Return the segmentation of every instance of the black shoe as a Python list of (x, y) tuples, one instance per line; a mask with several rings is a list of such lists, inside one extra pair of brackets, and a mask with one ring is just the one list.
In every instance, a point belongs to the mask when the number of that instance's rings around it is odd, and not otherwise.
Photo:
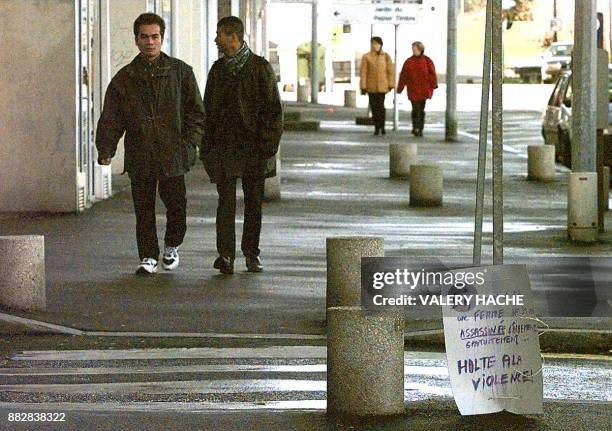
[(246, 257), (246, 263), (247, 271), (256, 273), (257, 272), (262, 272), (263, 270), (263, 266), (259, 257), (257, 256), (253, 256), (255, 257)]
[(219, 269), (222, 274), (233, 274), (234, 272), (233, 259), (227, 258), (229, 257), (219, 256), (215, 261), (213, 265), (214, 269)]
[(386, 135), (386, 132), (384, 128), (382, 130), (381, 128), (381, 133), (382, 135)]
[(418, 130), (416, 129), (412, 129), (411, 133), (415, 136), (417, 136), (418, 132)]
[(375, 129), (374, 134), (374, 136), (378, 136), (379, 134), (379, 129)]
[(420, 128), (417, 132), (418, 133), (414, 136), (420, 137), (423, 137), (423, 130), (421, 129)]

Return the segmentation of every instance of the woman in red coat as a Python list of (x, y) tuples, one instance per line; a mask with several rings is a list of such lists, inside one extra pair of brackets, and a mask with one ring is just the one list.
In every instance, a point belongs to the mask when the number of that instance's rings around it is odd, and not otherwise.
[(412, 133), (416, 136), (423, 136), (423, 131), (425, 120), (425, 105), (427, 99), (431, 99), (434, 89), (438, 88), (435, 67), (432, 60), (424, 54), (425, 46), (420, 42), (413, 42), (412, 47), (413, 55), (405, 61), (399, 77), (399, 81), (397, 87), (397, 92), (401, 93), (406, 86), (408, 97), (412, 105)]

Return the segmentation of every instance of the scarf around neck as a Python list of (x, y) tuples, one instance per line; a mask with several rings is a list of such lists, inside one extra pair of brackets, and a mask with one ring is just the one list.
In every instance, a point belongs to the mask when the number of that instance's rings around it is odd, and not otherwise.
[(232, 75), (237, 76), (240, 71), (246, 63), (250, 57), (252, 53), (245, 41), (240, 48), (233, 56), (229, 56), (225, 57), (225, 64), (228, 70)]

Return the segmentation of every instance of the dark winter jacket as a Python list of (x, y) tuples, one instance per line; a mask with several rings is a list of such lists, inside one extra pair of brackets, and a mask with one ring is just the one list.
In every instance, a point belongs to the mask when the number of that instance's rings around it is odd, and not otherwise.
[(105, 95), (104, 106), (97, 128), (96, 137), (96, 145), (100, 159), (114, 157), (120, 137), (125, 133), (125, 159), (124, 168), (131, 176), (147, 173), (156, 166), (161, 167), (161, 175), (174, 176), (185, 174), (194, 164), (196, 157), (196, 148), (203, 134), (204, 112), (200, 92), (192, 68), (182, 61), (168, 56), (163, 53), (153, 65), (147, 65), (146, 60), (139, 55), (131, 63), (124, 67), (113, 77)]
[(208, 75), (204, 98), (205, 118), (205, 130), (200, 149), (200, 156), (212, 183), (218, 183), (229, 177), (259, 176), (270, 177), (276, 175), (276, 162), (275, 155), (278, 150), (283, 128), (282, 109), (274, 71), (268, 61), (257, 55), (252, 54), (235, 78), (231, 75), (224, 65), (224, 60), (220, 59), (214, 63)]

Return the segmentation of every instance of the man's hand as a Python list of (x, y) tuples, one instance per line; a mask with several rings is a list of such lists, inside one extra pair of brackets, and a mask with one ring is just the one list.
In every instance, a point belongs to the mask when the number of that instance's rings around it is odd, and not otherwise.
[(107, 166), (111, 164), (111, 158), (99, 158), (98, 161), (99, 164), (105, 166)]
[(361, 89), (361, 95), (366, 95), (367, 93), (366, 89)]

